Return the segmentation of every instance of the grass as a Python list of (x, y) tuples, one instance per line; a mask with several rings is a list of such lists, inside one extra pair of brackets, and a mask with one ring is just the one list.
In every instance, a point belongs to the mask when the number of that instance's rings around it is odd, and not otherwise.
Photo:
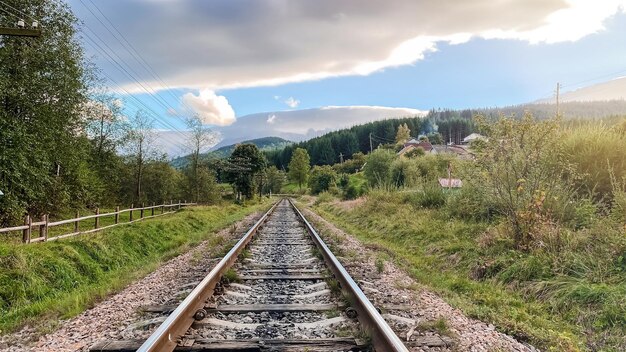
[(600, 351), (619, 351), (624, 349), (626, 331), (626, 270), (615, 264), (624, 256), (623, 233), (608, 234), (606, 222), (597, 228), (575, 233), (562, 239), (560, 251), (552, 252), (545, 248), (530, 252), (516, 251), (508, 239), (498, 235), (498, 224), (451, 218), (444, 209), (425, 208), (398, 194), (384, 195), (381, 191), (374, 200), (371, 194), (367, 201), (348, 207), (343, 207), (334, 202), (322, 203), (313, 207), (319, 214), (361, 240), (367, 247), (384, 250), (394, 262), (405, 269), (416, 281), (442, 296), (446, 301), (472, 317), (494, 324), (501, 331), (546, 350), (563, 351), (595, 350)]
[(28, 245), (0, 244), (0, 332), (4, 333), (12, 331), (26, 324), (44, 325), (59, 318), (66, 318), (76, 315), (103, 298), (155, 269), (162, 262), (189, 249), (204, 240), (217, 241), (214, 233), (255, 211), (265, 209), (268, 202), (246, 206), (228, 205), (189, 208), (168, 216), (151, 219), (129, 225), (117, 227), (94, 234), (83, 235), (59, 241)]

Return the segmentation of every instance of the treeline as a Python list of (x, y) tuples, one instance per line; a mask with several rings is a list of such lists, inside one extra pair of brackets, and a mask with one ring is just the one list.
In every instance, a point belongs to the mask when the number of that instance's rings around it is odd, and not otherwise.
[[(7, 0), (10, 5), (37, 16), (43, 33), (40, 38), (0, 36), (0, 192), (0, 226), (17, 223), (27, 213), (36, 216), (46, 213), (56, 215), (75, 209), (161, 202), (175, 200), (210, 202), (218, 196), (214, 172), (196, 159), (191, 165), (180, 171), (170, 167), (166, 156), (154, 147), (154, 119), (140, 110), (135, 116), (123, 116), (123, 102), (103, 90), (95, 69), (86, 59), (76, 36), (77, 19), (63, 2), (45, 0)], [(198, 150), (210, 138), (209, 131), (194, 119), (188, 120), (192, 135), (188, 146), (189, 153), (197, 156)], [(0, 16), (0, 25), (9, 25), (10, 18)]]
[[(341, 161), (342, 156), (345, 160), (352, 158), (352, 155), (356, 153), (370, 153), (370, 147), (374, 149), (383, 144), (394, 143), (398, 127), (405, 122), (411, 131), (420, 131), (424, 124), (424, 119), (419, 117), (411, 117), (407, 118), (391, 119), (372, 122), (333, 132), (302, 142), (288, 146), (281, 150), (273, 151), (269, 151), (265, 153), (269, 162), (281, 169), (286, 169), (294, 151), (298, 148), (302, 148), (307, 150), (312, 165), (331, 165)], [(370, 134), (372, 135), (371, 142), (370, 146)]]
[(312, 165), (332, 165), (341, 161), (351, 159), (356, 152), (366, 154), (382, 145), (392, 145), (396, 143), (396, 137), (399, 125), (406, 124), (409, 129), (411, 137), (428, 136), (435, 143), (450, 142), (460, 144), (463, 138), (475, 131), (475, 127), (472, 118), (472, 111), (468, 110), (463, 111), (445, 110), (432, 110), (424, 117), (413, 117), (390, 119), (372, 122), (337, 131), (331, 132), (316, 138), (288, 146), (281, 150), (271, 151), (265, 153), (269, 162), (281, 169), (286, 169), (293, 153), (298, 148), (302, 148), (308, 151)]

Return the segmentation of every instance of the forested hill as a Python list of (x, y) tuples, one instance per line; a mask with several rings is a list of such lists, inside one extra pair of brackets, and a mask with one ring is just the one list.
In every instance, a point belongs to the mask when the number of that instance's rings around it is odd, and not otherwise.
[(340, 154), (346, 159), (351, 158), (353, 154), (359, 152), (366, 153), (370, 152), (370, 132), (372, 136), (372, 147), (376, 148), (382, 144), (394, 143), (398, 126), (406, 123), (413, 135), (424, 134), (434, 131), (430, 121), (420, 117), (410, 117), (404, 118), (390, 119), (372, 122), (333, 132), (299, 143), (290, 145), (281, 150), (265, 152), (269, 162), (280, 168), (286, 169), (292, 154), (296, 148), (303, 148), (308, 151), (313, 165), (324, 165), (333, 164), (340, 161)]
[[(451, 142), (459, 145), (463, 138), (476, 131), (472, 118), (479, 114), (491, 119), (497, 119), (500, 115), (520, 117), (528, 112), (538, 119), (544, 119), (554, 117), (556, 113), (556, 104), (532, 103), (498, 108), (489, 108), (454, 110), (446, 109), (430, 110), (427, 116), (381, 120), (336, 131), (302, 142), (290, 145), (281, 150), (270, 151), (265, 153), (268, 161), (278, 167), (286, 169), (292, 154), (296, 148), (303, 148), (308, 151), (313, 165), (331, 165), (340, 161), (340, 154), (344, 159), (350, 159), (355, 152), (368, 153), (370, 150), (370, 132), (372, 135), (372, 148), (376, 148), (382, 144), (394, 144), (398, 126), (405, 123), (409, 127), (411, 136), (429, 135), (438, 139), (442, 142)], [(613, 100), (611, 101), (579, 102), (568, 102), (560, 104), (560, 113), (566, 119), (603, 119), (615, 116), (626, 116), (626, 100)]]
[[(228, 145), (219, 148), (200, 155), (202, 159), (220, 159), (227, 158), (231, 155), (237, 144), (254, 144), (262, 151), (283, 150), (281, 149), (292, 144), (293, 142), (287, 140), (279, 137), (265, 137), (256, 139), (244, 141), (240, 143)], [(188, 162), (188, 155), (171, 160), (171, 165), (180, 169), (185, 167)]]

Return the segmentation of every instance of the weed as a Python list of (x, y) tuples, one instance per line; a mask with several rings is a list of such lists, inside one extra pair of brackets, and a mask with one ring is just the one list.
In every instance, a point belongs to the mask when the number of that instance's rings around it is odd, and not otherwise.
[(238, 274), (234, 269), (230, 268), (223, 274), (222, 279), (223, 280), (227, 283), (237, 283), (241, 282), (241, 280)]
[(375, 262), (375, 265), (378, 273), (381, 274), (383, 273), (384, 269), (385, 261), (380, 257), (378, 257)]
[(445, 318), (440, 318), (434, 321), (429, 321), (418, 324), (417, 329), (423, 331), (432, 331), (442, 335), (450, 336), (450, 332), (448, 324)]

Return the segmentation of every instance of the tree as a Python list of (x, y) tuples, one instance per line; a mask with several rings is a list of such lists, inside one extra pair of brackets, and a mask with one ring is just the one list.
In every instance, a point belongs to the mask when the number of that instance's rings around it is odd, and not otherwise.
[(254, 179), (255, 175), (264, 169), (266, 165), (266, 161), (264, 156), (254, 144), (238, 144), (228, 159), (226, 167), (227, 170), (226, 175), (227, 180), (232, 184), (239, 197), (241, 195), (251, 198), (254, 192)]
[(309, 180), (309, 184), (311, 188), (311, 193), (316, 194), (329, 190), (332, 187), (336, 186), (336, 183), (338, 176), (334, 169), (328, 165), (321, 166), (315, 166), (311, 171), (311, 175)]
[(143, 110), (138, 110), (131, 124), (131, 127), (126, 137), (127, 149), (134, 168), (134, 180), (135, 190), (133, 199), (137, 202), (144, 200), (142, 190), (143, 174), (146, 162), (155, 158), (156, 152), (153, 145), (154, 139), (153, 121)]
[(410, 130), (406, 123), (402, 123), (404, 124), (399, 125), (397, 131), (396, 138), (395, 136), (396, 144), (399, 144), (397, 145), (404, 144), (410, 137)]
[(297, 182), (301, 189), (303, 184), (306, 184), (310, 167), (310, 160), (309, 155), (306, 149), (301, 148), (297, 148), (294, 152), (289, 163), (289, 176), (292, 181)]
[(264, 170), (266, 177), (267, 181), (265, 185), (265, 193), (279, 193), (281, 190), (285, 180), (285, 174), (283, 171), (279, 170), (274, 166), (270, 166)]
[[(42, 35), (38, 38), (0, 36), (0, 149), (0, 188), (5, 195), (0, 198), (0, 223), (13, 221), (27, 211), (33, 214), (48, 212), (75, 201), (68, 195), (77, 190), (81, 190), (86, 194), (91, 193), (93, 170), (85, 171), (90, 166), (84, 163), (89, 152), (88, 140), (84, 138), (81, 108), (87, 100), (88, 90), (92, 81), (92, 67), (85, 63), (83, 52), (76, 37), (77, 19), (64, 2), (47, 0), (5, 0), (2, 8), (14, 7), (39, 19)], [(2, 15), (2, 25), (9, 26), (9, 17)]]
[(186, 123), (189, 130), (188, 148), (191, 152), (190, 157), (190, 162), (185, 169), (185, 173), (188, 187), (188, 195), (196, 202), (201, 202), (201, 188), (209, 186), (207, 183), (210, 178), (216, 178), (207, 174), (208, 170), (201, 170), (200, 153), (212, 145), (215, 140), (215, 135), (208, 127), (204, 126), (197, 115), (187, 119)]
[(365, 176), (368, 181), (369, 185), (373, 187), (377, 186), (382, 187), (391, 187), (391, 165), (395, 157), (394, 153), (385, 149), (377, 149), (368, 156), (366, 166), (365, 164), (364, 170)]

